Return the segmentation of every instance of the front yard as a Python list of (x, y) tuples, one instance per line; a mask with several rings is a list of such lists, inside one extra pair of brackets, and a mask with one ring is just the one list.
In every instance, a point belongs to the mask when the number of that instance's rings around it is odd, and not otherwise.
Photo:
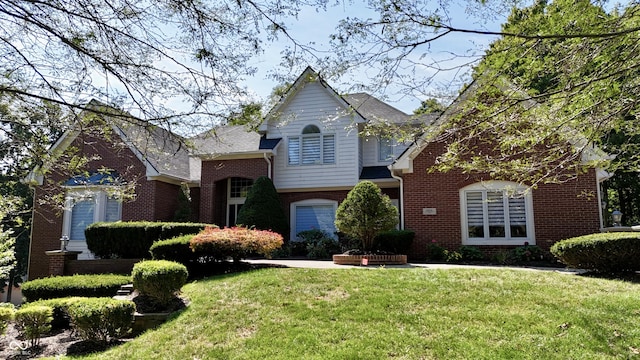
[(188, 284), (182, 289), (192, 302), (190, 307), (156, 330), (150, 331), (123, 345), (86, 358), (93, 359), (304, 359), (383, 358), (424, 359), (597, 359), (640, 357), (640, 328), (637, 320), (640, 314), (639, 284), (550, 272), (534, 272), (513, 270), (467, 269), (438, 270), (381, 268), (362, 270), (266, 269), (214, 277)]

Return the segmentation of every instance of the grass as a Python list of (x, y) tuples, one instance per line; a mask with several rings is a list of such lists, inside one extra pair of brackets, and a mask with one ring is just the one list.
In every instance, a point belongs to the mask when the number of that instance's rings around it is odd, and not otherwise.
[(186, 285), (182, 290), (192, 301), (191, 306), (156, 330), (150, 331), (123, 345), (105, 352), (85, 357), (91, 359), (469, 359), (610, 359), (640, 357), (639, 284), (628, 282), (585, 277), (551, 272), (534, 272), (511, 270), (469, 270), (381, 269), (324, 270), (304, 269), (267, 269), (206, 279)]

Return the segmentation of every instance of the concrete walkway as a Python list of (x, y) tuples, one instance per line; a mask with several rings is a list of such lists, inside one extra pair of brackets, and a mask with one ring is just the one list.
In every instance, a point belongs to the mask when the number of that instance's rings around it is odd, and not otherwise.
[[(479, 269), (504, 269), (528, 271), (551, 271), (572, 274), (578, 274), (585, 271), (580, 270), (563, 268), (543, 267), (520, 267), (498, 266), (443, 264), (410, 263), (403, 265), (385, 265), (384, 268), (414, 268), (437, 269), (452, 269), (456, 268)], [(255, 259), (253, 260), (242, 260), (253, 264), (271, 264), (295, 268), (331, 269), (348, 269), (350, 268), (375, 269), (381, 268), (381, 266), (374, 265), (366, 266), (336, 265), (330, 260), (319, 260), (297, 259), (292, 260), (270, 259)]]

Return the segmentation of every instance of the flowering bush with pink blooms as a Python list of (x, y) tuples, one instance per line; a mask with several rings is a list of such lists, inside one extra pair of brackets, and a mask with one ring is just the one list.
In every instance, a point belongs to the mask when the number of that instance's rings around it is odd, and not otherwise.
[(192, 238), (190, 242), (190, 246), (193, 251), (212, 257), (219, 260), (225, 260), (230, 257), (236, 262), (251, 255), (263, 255), (268, 257), (275, 250), (279, 249), (283, 244), (283, 237), (279, 234), (271, 231), (250, 229), (242, 227), (222, 228), (208, 227), (200, 233)]

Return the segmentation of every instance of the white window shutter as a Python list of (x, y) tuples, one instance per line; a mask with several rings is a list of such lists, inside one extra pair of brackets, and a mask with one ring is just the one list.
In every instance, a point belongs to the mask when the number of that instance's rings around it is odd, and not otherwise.
[(69, 233), (70, 240), (85, 240), (85, 236), (84, 231), (90, 224), (94, 223), (95, 205), (95, 200), (91, 198), (89, 199), (83, 200), (76, 202), (72, 209), (71, 216), (70, 235)]
[(289, 159), (288, 161), (289, 165), (299, 165), (300, 163), (300, 138), (294, 137), (296, 138), (289, 138), (288, 141), (288, 153)]
[(335, 136), (333, 135), (324, 135), (323, 138), (323, 163), (328, 164), (335, 163)]
[(319, 135), (315, 136), (306, 136), (302, 137), (302, 164), (315, 164), (321, 162), (321, 151), (320, 136)]

